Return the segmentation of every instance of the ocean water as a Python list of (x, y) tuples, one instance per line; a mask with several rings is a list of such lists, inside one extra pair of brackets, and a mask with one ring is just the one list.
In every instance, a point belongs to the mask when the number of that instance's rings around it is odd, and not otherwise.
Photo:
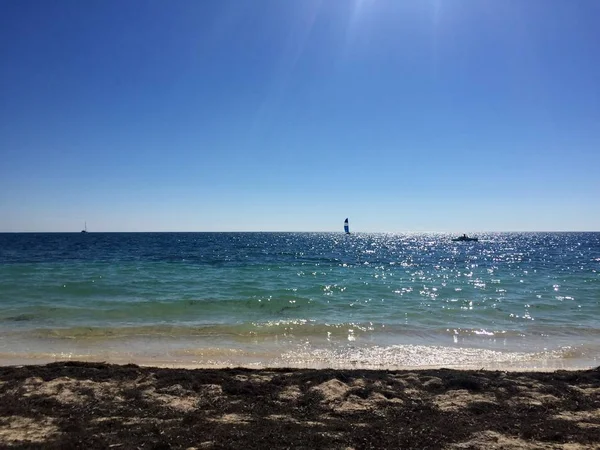
[(0, 364), (35, 363), (69, 359), (129, 362), (169, 366), (203, 366), (379, 368), (391, 369), (435, 366), (501, 369), (522, 368), (550, 369), (600, 366), (600, 233), (505, 233), (479, 234), (480, 242), (454, 242), (445, 234), (240, 233), (25, 233), (0, 235)]

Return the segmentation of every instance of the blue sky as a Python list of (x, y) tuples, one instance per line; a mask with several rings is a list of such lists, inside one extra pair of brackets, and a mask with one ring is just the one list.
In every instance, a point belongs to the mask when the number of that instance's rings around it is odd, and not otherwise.
[(600, 230), (600, 26), (600, 3), (596, 0), (297, 0), (188, 0), (163, 1), (119, 0), (0, 0), (0, 231), (78, 231), (86, 220), (90, 231), (339, 231), (346, 216), (355, 231), (473, 231)]

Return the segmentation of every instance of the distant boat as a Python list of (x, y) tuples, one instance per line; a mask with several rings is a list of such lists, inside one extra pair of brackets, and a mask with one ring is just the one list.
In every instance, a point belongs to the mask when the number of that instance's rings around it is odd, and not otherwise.
[(465, 234), (463, 234), (463, 235), (457, 238), (452, 239), (452, 241), (458, 242), (467, 241), (478, 241), (478, 238), (476, 237), (469, 237)]
[(348, 219), (347, 217), (344, 222), (344, 230), (346, 234), (350, 234), (349, 228), (349, 224)]
[(87, 224), (85, 221), (84, 228), (82, 231), (81, 229), (81, 233), (87, 233)]

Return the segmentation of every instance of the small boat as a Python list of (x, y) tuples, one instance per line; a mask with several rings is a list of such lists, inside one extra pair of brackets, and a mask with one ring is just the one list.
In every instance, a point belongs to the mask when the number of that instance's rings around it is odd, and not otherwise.
[(463, 235), (457, 238), (452, 239), (452, 241), (459, 242), (464, 242), (462, 241), (469, 242), (478, 241), (478, 238), (476, 237), (469, 237), (465, 234), (463, 234)]
[(81, 233), (87, 233), (87, 224), (85, 221), (84, 228), (82, 231), (81, 229)]
[(349, 224), (348, 219), (347, 217), (344, 222), (344, 230), (346, 234), (350, 234), (349, 228)]

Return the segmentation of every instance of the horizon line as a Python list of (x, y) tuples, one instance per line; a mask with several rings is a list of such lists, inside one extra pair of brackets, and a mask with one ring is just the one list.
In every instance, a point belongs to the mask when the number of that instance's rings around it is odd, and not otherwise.
[[(333, 230), (297, 230), (293, 231), (289, 230), (225, 230), (181, 231), (183, 230), (173, 231), (160, 230), (158, 231), (149, 230), (143, 231), (91, 231), (87, 230), (84, 234), (136, 233), (332, 233), (347, 234), (343, 231)], [(600, 233), (600, 230), (509, 230), (505, 231), (491, 230), (477, 230), (475, 231), (468, 231), (468, 233), (485, 233), (489, 234), (508, 233)], [(465, 233), (464, 231), (355, 231), (348, 234), (449, 234)], [(0, 231), (0, 234), (83, 234), (80, 231)]]

